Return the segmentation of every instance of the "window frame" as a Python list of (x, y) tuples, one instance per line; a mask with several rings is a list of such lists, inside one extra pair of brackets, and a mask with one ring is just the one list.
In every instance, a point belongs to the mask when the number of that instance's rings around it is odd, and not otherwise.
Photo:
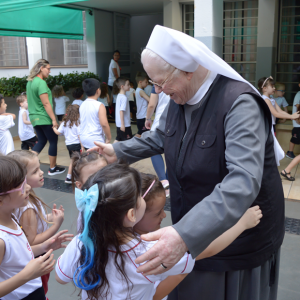
[[(29, 69), (28, 56), (28, 50), (26, 37), (23, 37), (25, 42), (25, 53), (26, 65), (22, 66), (0, 66), (0, 69)], [(19, 38), (21, 37), (16, 37)]]

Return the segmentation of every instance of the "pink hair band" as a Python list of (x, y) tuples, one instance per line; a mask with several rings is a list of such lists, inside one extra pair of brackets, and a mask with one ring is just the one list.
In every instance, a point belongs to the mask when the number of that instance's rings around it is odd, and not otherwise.
[(149, 187), (145, 193), (144, 192), (143, 198), (145, 198), (145, 197), (151, 189), (153, 186), (156, 180), (154, 180)]

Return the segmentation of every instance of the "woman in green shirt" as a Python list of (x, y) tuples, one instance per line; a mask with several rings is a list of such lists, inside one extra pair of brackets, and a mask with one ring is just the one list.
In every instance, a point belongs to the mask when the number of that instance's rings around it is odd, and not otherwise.
[(58, 136), (53, 132), (53, 127), (58, 128), (58, 124), (53, 110), (52, 95), (51, 91), (44, 80), (50, 75), (50, 65), (48, 61), (44, 59), (40, 59), (35, 64), (31, 70), (27, 79), (28, 81), (26, 89), (28, 104), (29, 117), (38, 137), (38, 141), (32, 149), (34, 151), (38, 154), (42, 151), (48, 140), (50, 145), (48, 151), (50, 166), (48, 173), (48, 175), (54, 175), (62, 173), (66, 170), (57, 166), (56, 165)]

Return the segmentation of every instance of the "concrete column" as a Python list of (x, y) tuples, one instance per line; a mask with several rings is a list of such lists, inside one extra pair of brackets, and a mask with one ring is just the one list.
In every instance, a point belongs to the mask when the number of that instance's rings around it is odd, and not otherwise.
[(195, 38), (199, 40), (205, 44), (208, 48), (221, 57), (222, 57), (223, 31), (223, 0), (195, 0), (194, 32)]
[(86, 10), (85, 14), (86, 18), (86, 34), (87, 48), (88, 68), (90, 72), (97, 73), (96, 49), (96, 45), (95, 26), (95, 14), (91, 15), (89, 13), (90, 10)]
[(42, 53), (41, 40), (40, 38), (26, 37), (26, 41), (28, 52), (28, 67), (30, 71), (36, 61), (42, 58)]
[(265, 76), (267, 77), (271, 75), (275, 78), (275, 72), (276, 48), (276, 31), (275, 26), (277, 26), (277, 9), (278, 11), (277, 2), (279, 1), (269, 0), (258, 0), (258, 19), (257, 48), (256, 81), (257, 84), (258, 79)]
[(163, 23), (165, 27), (167, 27), (180, 31), (182, 31), (182, 12), (181, 5), (178, 0), (165, 0), (163, 4)]

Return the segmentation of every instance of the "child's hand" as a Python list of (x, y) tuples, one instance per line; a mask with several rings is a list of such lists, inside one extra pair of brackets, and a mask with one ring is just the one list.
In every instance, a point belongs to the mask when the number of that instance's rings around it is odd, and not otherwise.
[(52, 218), (54, 225), (55, 225), (59, 227), (60, 227), (64, 220), (64, 210), (54, 209), (52, 209)]
[(52, 249), (48, 251), (48, 252), (41, 256), (37, 258), (30, 261), (21, 272), (23, 272), (25, 278), (29, 281), (36, 278), (40, 277), (43, 275), (50, 273), (54, 268), (55, 260), (53, 259), (54, 255), (52, 254), (53, 250)]
[(121, 125), (120, 130), (123, 132), (125, 132), (125, 126)]
[(152, 125), (152, 120), (148, 120), (148, 118), (145, 122), (145, 127), (150, 130)]
[(259, 224), (262, 217), (262, 212), (259, 207), (260, 206), (255, 206), (250, 208), (244, 213), (244, 214), (240, 220), (239, 222), (244, 226), (245, 230), (252, 228)]
[(44, 250), (44, 251), (48, 251), (49, 249), (56, 250), (62, 248), (66, 248), (67, 245), (63, 244), (64, 242), (71, 241), (73, 236), (75, 235), (71, 234), (64, 234), (69, 231), (67, 230), (62, 230), (54, 235), (54, 236), (42, 243)]
[[(64, 212), (64, 209), (62, 205), (61, 204), (58, 210), (62, 210), (60, 211)], [(53, 204), (53, 209), (57, 209), (57, 208), (56, 204)]]
[(299, 111), (296, 112), (292, 114), (292, 119), (295, 120), (299, 118), (300, 117), (299, 113), (300, 113)]

